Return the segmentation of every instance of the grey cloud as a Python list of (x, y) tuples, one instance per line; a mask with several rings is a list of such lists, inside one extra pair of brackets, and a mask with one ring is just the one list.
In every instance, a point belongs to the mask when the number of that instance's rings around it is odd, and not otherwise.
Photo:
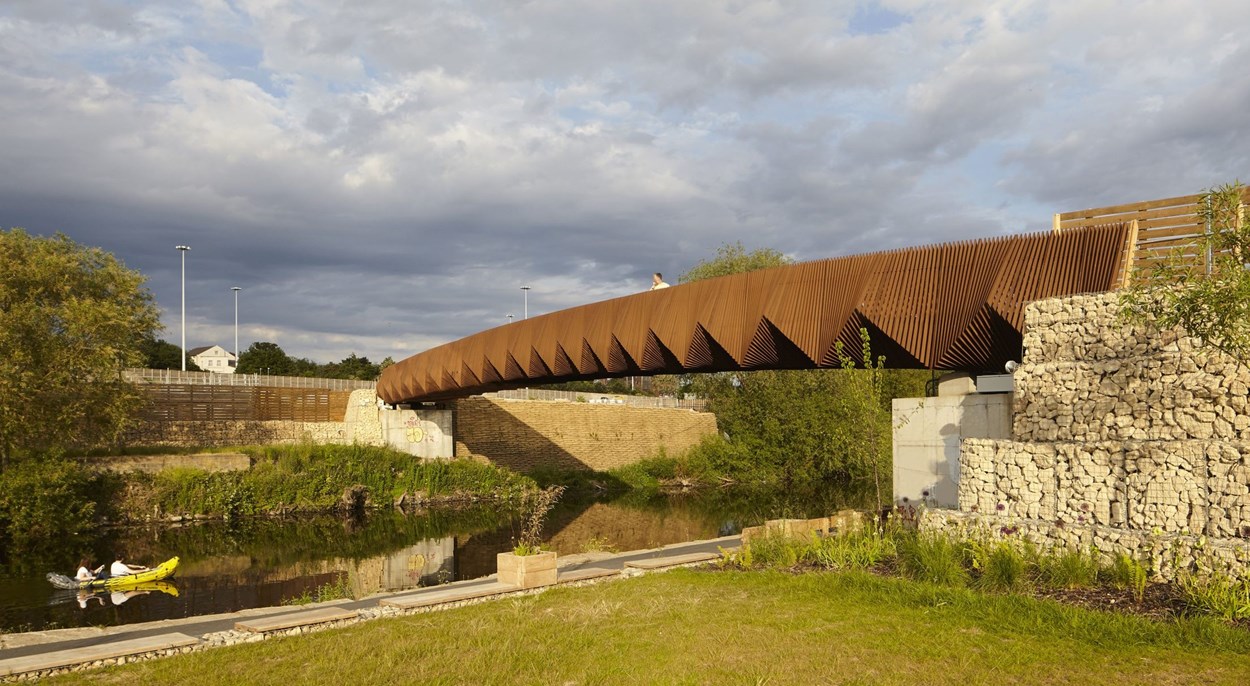
[[(577, 9), (553, 2), (237, 2), (229, 4), (10, 3), (0, 10), (0, 157), (0, 225), (20, 224), (107, 248), (150, 276), (153, 292), (175, 324), (179, 290), (177, 243), (194, 246), (188, 257), (188, 318), (197, 344), (232, 338), (232, 285), (240, 286), (241, 343), (271, 338), (294, 354), (327, 361), (356, 353), (396, 357), (521, 316), (520, 285), (532, 284), (531, 314), (643, 290), (652, 270), (675, 277), (726, 241), (773, 247), (803, 259), (988, 235), (1048, 204), (1102, 188), (1105, 195), (1190, 192), (1197, 178), (1246, 164), (1246, 148), (1221, 132), (1247, 102), (1235, 65), (1246, 62), (1241, 39), (1205, 20), (1193, 24), (1185, 49), (1215, 35), (1226, 54), (1221, 77), (1177, 85), (1167, 64), (1144, 60), (1150, 45), (1078, 50), (1118, 25), (1116, 3), (976, 3), (951, 11), (946, 3), (892, 1), (883, 5), (906, 20), (870, 37), (849, 33), (858, 2), (725, 3), (618, 2)], [(1126, 118), (1122, 94), (1101, 92), (1149, 82), (1156, 110)], [(1142, 164), (1143, 146), (1171, 164)]]

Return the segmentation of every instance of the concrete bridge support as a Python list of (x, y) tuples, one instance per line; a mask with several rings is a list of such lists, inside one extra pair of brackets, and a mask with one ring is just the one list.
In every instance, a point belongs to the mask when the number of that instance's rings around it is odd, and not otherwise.
[(455, 444), (453, 430), (453, 411), (449, 409), (402, 409), (392, 410), (382, 409), (380, 418), (382, 438), (386, 445), (397, 450), (427, 459), (442, 458), (452, 458), (455, 454)]
[(375, 394), (371, 390), (353, 392), (344, 420), (346, 428), (344, 432), (347, 441), (373, 445), (383, 445), (423, 458), (451, 458), (455, 456), (454, 421), (453, 411), (449, 409), (424, 408), (416, 409), (388, 409), (379, 406)]
[(893, 404), (893, 492), (896, 505), (911, 504), (957, 510), (959, 504), (960, 446), (964, 438), (1010, 438), (1012, 425), (1012, 393), (1003, 392), (997, 375), (974, 377), (964, 374), (951, 374), (941, 379), (937, 397), (894, 399)]

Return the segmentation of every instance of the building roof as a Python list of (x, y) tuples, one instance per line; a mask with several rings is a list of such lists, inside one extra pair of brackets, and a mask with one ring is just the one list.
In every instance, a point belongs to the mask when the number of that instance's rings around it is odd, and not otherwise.
[(233, 358), (235, 354), (218, 345), (212, 345), (210, 346), (203, 346), (194, 348), (187, 351), (188, 357), (193, 357), (207, 352), (215, 348), (219, 349), (227, 356)]

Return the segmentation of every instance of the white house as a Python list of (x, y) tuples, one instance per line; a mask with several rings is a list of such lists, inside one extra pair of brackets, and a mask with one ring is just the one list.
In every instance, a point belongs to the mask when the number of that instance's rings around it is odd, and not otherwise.
[(233, 374), (236, 370), (237, 361), (234, 354), (217, 345), (194, 348), (188, 351), (188, 357), (201, 369), (208, 372), (227, 374)]

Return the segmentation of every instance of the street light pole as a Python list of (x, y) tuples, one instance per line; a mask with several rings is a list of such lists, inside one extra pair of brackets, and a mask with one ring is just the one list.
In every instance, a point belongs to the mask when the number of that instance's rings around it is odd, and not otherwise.
[(236, 369), (237, 367), (239, 354), (238, 331), (238, 297), (241, 287), (231, 287), (231, 289), (234, 293), (234, 330), (234, 352), (236, 359)]
[(177, 245), (176, 249), (180, 251), (181, 255), (181, 348), (182, 352), (181, 357), (181, 371), (186, 372), (186, 322), (185, 314), (186, 310), (185, 301), (185, 260), (186, 252), (190, 250), (190, 247), (185, 245)]
[(509, 324), (512, 323), (514, 316), (513, 314), (507, 314), (506, 316)]
[(524, 319), (528, 319), (528, 293), (532, 287), (524, 286), (520, 288), (524, 294)]

